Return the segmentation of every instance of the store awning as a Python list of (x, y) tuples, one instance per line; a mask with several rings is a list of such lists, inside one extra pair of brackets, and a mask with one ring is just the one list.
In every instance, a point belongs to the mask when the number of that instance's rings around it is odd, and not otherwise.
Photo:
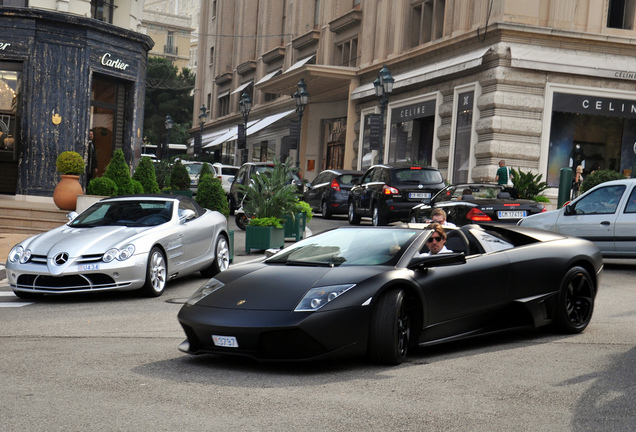
[(210, 133), (204, 134), (202, 138), (202, 147), (204, 148), (219, 137), (229, 132), (234, 128), (225, 128), (227, 129), (222, 129), (214, 131)]
[(284, 112), (269, 116), (262, 119), (251, 127), (248, 128), (247, 132), (247, 136), (252, 135), (262, 130), (276, 122), (284, 118), (294, 112), (296, 110), (290, 110)]
[(219, 99), (229, 95), (229, 90), (221, 92), (220, 92), (217, 97)]
[(266, 75), (258, 81), (255, 85), (258, 85), (263, 83), (274, 77), (282, 72), (282, 69), (277, 69), (277, 70)]
[(604, 53), (596, 53), (566, 50), (561, 50), (538, 47), (530, 47), (519, 45), (511, 45), (509, 49), (511, 54), (511, 66), (519, 68), (576, 74), (599, 77), (636, 80), (636, 58)]
[[(405, 73), (394, 76), (395, 81), (394, 86), (394, 90), (429, 80), (435, 78), (455, 73), (481, 65), (484, 55), (491, 49), (490, 47), (457, 56), (443, 61), (438, 62), (415, 69)], [(376, 95), (373, 83), (368, 83), (355, 89), (351, 94), (351, 99), (353, 100)]]
[(231, 94), (235, 94), (241, 92), (246, 88), (254, 82), (251, 80), (247, 82), (238, 86), (235, 90), (231, 92)]
[(285, 71), (286, 74), (292, 72), (292, 71), (301, 67), (306, 64), (316, 56), (312, 55), (310, 56), (298, 61)]
[[(296, 110), (291, 110), (279, 113), (260, 119), (255, 120), (248, 122), (246, 136), (252, 135), (264, 129), (294, 112)], [(209, 144), (204, 144), (202, 148), (210, 148), (224, 143), (228, 141), (236, 140), (238, 136), (238, 127), (234, 126), (217, 135)]]

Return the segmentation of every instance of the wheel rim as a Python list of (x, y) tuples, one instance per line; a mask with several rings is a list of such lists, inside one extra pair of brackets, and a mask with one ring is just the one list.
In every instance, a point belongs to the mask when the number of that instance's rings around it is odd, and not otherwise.
[(165, 286), (166, 282), (166, 275), (167, 271), (165, 261), (162, 253), (158, 251), (154, 251), (152, 254), (149, 267), (149, 274), (152, 287), (155, 292), (162, 292)]
[(326, 216), (327, 214), (327, 206), (326, 202), (323, 201), (322, 203), (321, 210), (323, 216)]
[(374, 226), (378, 226), (379, 222), (379, 211), (377, 207), (374, 207), (373, 212), (372, 221)]
[(224, 237), (220, 237), (217, 243), (217, 263), (220, 271), (226, 270), (229, 266), (230, 255), (229, 250), (228, 243)]
[(400, 307), (398, 318), (397, 327), (398, 334), (397, 335), (397, 348), (399, 356), (402, 358), (406, 357), (408, 346), (410, 334), (410, 318), (407, 313), (406, 306), (403, 301)]
[(582, 273), (577, 273), (571, 279), (566, 289), (565, 303), (565, 307), (567, 318), (573, 326), (579, 327), (587, 324), (591, 317), (593, 306), (593, 299), (592, 294), (593, 290), (591, 281)]
[(354, 209), (353, 204), (350, 204), (349, 207), (348, 215), (349, 217), (349, 221), (353, 221), (354, 217)]

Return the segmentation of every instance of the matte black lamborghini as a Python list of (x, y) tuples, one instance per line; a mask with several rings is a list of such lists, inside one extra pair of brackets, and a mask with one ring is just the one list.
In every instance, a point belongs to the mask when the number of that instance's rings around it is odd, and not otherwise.
[(591, 320), (603, 261), (598, 248), (588, 241), (551, 232), (508, 225), (481, 226), (473, 225), (448, 230), (446, 246), (452, 253), (423, 256), (431, 231), (419, 223), (404, 226), (339, 228), (301, 241), (260, 262), (232, 267), (206, 282), (183, 306), (177, 316), (188, 338), (179, 347), (183, 352), (194, 354), (210, 353), (248, 356), (263, 361), (320, 359), (328, 357), (365, 355), (374, 361), (386, 364), (399, 364), (404, 360), (410, 347), (422, 346), (524, 326), (536, 327), (550, 325), (565, 333), (583, 332)]

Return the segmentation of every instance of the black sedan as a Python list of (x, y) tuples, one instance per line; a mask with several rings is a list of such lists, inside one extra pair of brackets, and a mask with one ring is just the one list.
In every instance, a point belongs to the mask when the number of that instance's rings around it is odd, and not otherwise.
[(335, 214), (347, 214), (348, 206), (348, 196), (351, 189), (353, 181), (357, 180), (362, 176), (363, 172), (350, 170), (324, 170), (307, 186), (304, 195), (304, 200), (316, 211), (322, 214), (323, 218), (328, 219)]
[(515, 198), (517, 193), (513, 190), (502, 185), (488, 184), (476, 184), (459, 184), (447, 186), (436, 194), (428, 204), (419, 204), (411, 209), (409, 221), (419, 223), (428, 223), (431, 219), (431, 212), (436, 208), (442, 208), (447, 213), (447, 221), (459, 226), (467, 224), (487, 222), (508, 223), (515, 223), (525, 217), (547, 211), (544, 205), (532, 200)]
[(583, 332), (591, 320), (602, 262), (598, 248), (588, 241), (551, 232), (508, 225), (477, 226), (473, 225), (448, 230), (446, 246), (454, 252), (429, 256), (423, 254), (432, 231), (421, 224), (385, 227), (352, 227), (336, 229), (301, 241), (260, 262), (236, 266), (217, 275), (196, 291), (177, 314), (187, 338), (178, 348), (189, 354), (208, 353), (246, 356), (265, 361), (320, 359), (339, 356), (367, 356), (378, 363), (397, 364), (403, 362), (409, 349), (523, 326), (536, 327), (550, 325), (565, 333)]

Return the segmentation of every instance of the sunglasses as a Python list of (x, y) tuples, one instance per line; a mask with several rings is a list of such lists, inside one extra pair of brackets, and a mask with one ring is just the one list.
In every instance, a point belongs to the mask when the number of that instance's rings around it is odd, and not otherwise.
[(440, 242), (442, 241), (442, 237), (438, 236), (434, 237), (429, 237), (431, 238), (427, 239), (427, 243), (432, 243), (433, 241)]

